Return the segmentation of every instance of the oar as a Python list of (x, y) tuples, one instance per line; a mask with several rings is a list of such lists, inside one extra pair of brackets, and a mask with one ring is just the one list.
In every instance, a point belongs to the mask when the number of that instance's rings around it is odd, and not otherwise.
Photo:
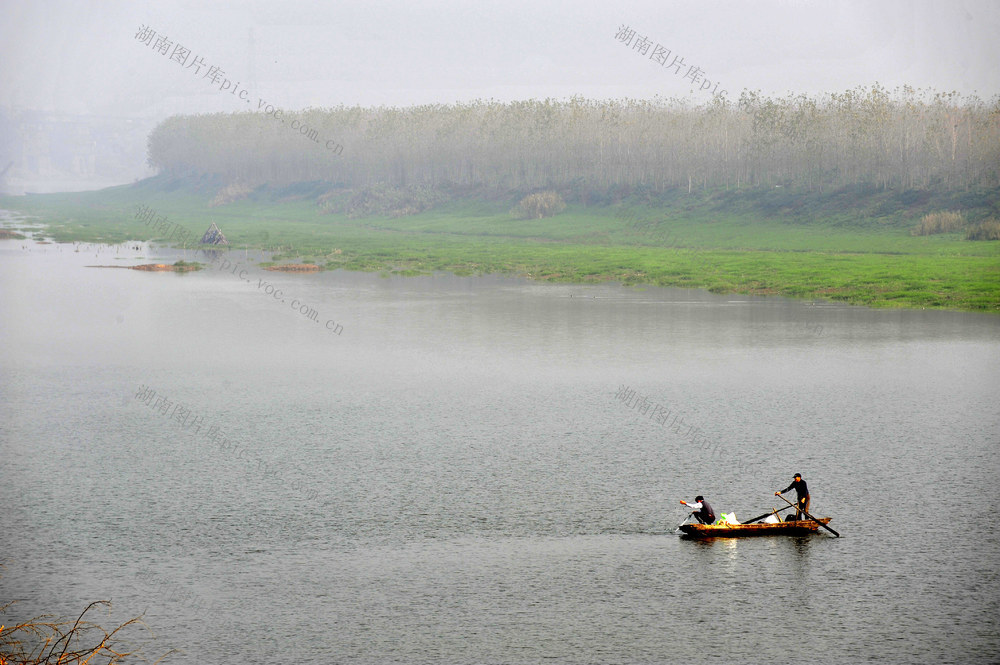
[[(815, 518), (810, 514), (804, 510), (800, 509), (802, 513), (806, 515), (810, 519), (815, 522), (820, 526), (826, 529), (832, 533), (837, 537), (841, 537), (839, 533), (825, 524)], [(796, 505), (781, 495), (779, 493), (778, 496), (792, 507), (796, 507)]]
[(690, 519), (691, 515), (691, 513), (689, 513), (685, 518), (675, 529), (675, 531), (679, 530), (681, 526), (683, 526)]
[(765, 518), (774, 513), (782, 512), (789, 509), (795, 506), (787, 506), (780, 509), (770, 511), (757, 517), (751, 519), (747, 521), (742, 522), (742, 524), (750, 524)]

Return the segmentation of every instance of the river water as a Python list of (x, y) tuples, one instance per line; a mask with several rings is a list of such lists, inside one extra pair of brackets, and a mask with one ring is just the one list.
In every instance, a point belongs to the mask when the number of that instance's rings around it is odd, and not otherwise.
[[(0, 600), (20, 600), (0, 622), (46, 613), (75, 617), (90, 600), (111, 599), (113, 611), (93, 618), (106, 625), (143, 613), (155, 636), (138, 632), (150, 657), (178, 648), (168, 663), (787, 663), (791, 662), (986, 663), (1000, 659), (998, 447), (1000, 424), (1000, 317), (931, 311), (892, 311), (667, 289), (542, 284), (506, 277), (387, 277), (365, 273), (284, 274), (264, 271), (240, 251), (196, 274), (155, 273), (85, 267), (177, 259), (179, 254), (146, 246), (47, 245), (0, 240)], [(799, 471), (810, 484), (813, 511), (843, 535), (692, 542), (673, 533), (686, 514), (677, 501), (704, 494), (716, 509), (745, 519), (782, 505), (774, 496)]]

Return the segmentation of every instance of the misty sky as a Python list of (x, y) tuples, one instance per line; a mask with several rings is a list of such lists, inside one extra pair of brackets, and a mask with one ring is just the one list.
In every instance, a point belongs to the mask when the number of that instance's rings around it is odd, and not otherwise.
[[(695, 102), (709, 99), (685, 79), (614, 39), (623, 23), (684, 59), (685, 68), (695, 65), (734, 100), (745, 87), (771, 94), (831, 92), (878, 82), (890, 88), (904, 85), (992, 97), (1000, 92), (1000, 3), (995, 0), (756, 0), (752, 2), (665, 0), (632, 2), (517, 0), (465, 2), (443, 0), (308, 2), (186, 0), (149, 2), (62, 0), (0, 0), (0, 106), (80, 113), (162, 116), (168, 113), (255, 110), (260, 98), (282, 109), (347, 105), (405, 105), (491, 99), (564, 98), (574, 95), (597, 98), (690, 96)], [(199, 75), (134, 39), (143, 24), (202, 58), (205, 66)], [(201, 75), (214, 65), (249, 94), (247, 101), (221, 91)]]

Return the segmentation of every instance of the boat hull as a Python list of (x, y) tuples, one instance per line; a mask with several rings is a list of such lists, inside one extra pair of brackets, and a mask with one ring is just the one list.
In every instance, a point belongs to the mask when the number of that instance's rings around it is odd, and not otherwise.
[[(761, 523), (733, 525), (729, 524), (710, 525), (698, 524), (684, 524), (679, 527), (684, 535), (695, 538), (738, 537), (785, 535), (799, 536), (809, 535), (818, 531), (819, 526), (815, 521), (807, 520), (773, 523)], [(831, 517), (819, 519), (824, 525), (830, 523)]]

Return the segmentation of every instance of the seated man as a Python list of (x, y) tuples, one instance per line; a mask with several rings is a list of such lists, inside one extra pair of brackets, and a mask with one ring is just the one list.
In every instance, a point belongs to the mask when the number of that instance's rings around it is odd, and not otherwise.
[(704, 499), (704, 497), (699, 495), (695, 498), (695, 503), (690, 504), (683, 500), (679, 503), (694, 509), (693, 515), (703, 524), (712, 524), (717, 520), (714, 512), (710, 505)]

